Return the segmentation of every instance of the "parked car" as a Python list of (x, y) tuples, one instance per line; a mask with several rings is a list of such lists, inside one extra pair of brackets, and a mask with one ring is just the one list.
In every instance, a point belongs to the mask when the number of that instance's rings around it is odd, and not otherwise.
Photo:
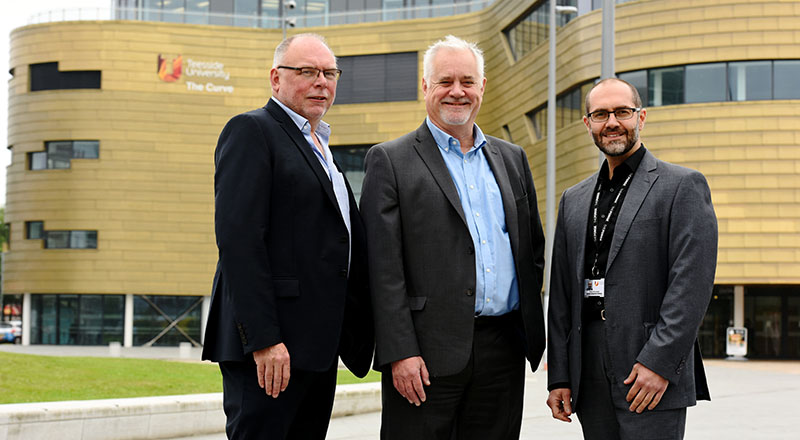
[[(17, 332), (12, 324), (8, 322), (0, 322), (0, 343), (8, 342), (11, 343), (15, 343), (17, 340)], [(21, 338), (21, 329), (19, 332), (19, 338)]]

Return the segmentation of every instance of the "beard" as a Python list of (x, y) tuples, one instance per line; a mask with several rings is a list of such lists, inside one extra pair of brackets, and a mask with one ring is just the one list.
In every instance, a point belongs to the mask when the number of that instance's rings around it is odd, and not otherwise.
[[(443, 122), (449, 125), (465, 125), (469, 120), (471, 115), (472, 109), (468, 107), (464, 107), (463, 110), (447, 109), (442, 106), (439, 111), (439, 115)], [(450, 103), (472, 103), (468, 100), (456, 100), (454, 101), (450, 101)]]
[(626, 129), (619, 127), (624, 137), (620, 139), (608, 142), (605, 145), (601, 137), (603, 133), (592, 133), (592, 135), (595, 145), (606, 155), (610, 157), (616, 157), (625, 155), (635, 146), (639, 139), (639, 127), (637, 123), (632, 133)]

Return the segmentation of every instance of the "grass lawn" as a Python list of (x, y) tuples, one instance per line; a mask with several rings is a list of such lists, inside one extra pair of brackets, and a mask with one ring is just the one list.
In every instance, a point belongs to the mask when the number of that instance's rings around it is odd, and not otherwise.
[[(71, 400), (82, 400), (222, 392), (221, 375), (217, 366), (209, 363), (185, 362), (125, 358), (71, 357), (40, 356), (0, 352), (0, 404)], [(373, 371), (364, 379), (358, 379), (347, 371), (339, 371), (338, 384), (380, 381), (380, 374)]]

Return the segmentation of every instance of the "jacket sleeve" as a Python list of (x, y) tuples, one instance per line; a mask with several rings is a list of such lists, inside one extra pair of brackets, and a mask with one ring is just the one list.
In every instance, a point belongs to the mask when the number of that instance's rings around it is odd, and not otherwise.
[(421, 354), (408, 301), (404, 270), (402, 226), (397, 184), (394, 167), (387, 152), (380, 145), (369, 149), (365, 159), (366, 174), (364, 179), (361, 200), (361, 212), (366, 228), (368, 253), (370, 268), (370, 287), (375, 323), (376, 351), (375, 367), (379, 368), (392, 362)]
[(670, 211), (669, 228), (667, 289), (662, 302), (658, 320), (649, 338), (637, 357), (637, 361), (643, 364), (671, 382), (677, 382), (686, 364), (686, 358), (693, 354), (692, 348), (699, 328), (711, 298), (716, 268), (718, 235), (717, 222), (708, 185), (704, 177), (698, 172), (691, 172), (683, 177), (678, 184)]
[(550, 274), (550, 290), (548, 310), (548, 341), (547, 345), (548, 363), (548, 389), (554, 385), (570, 383), (569, 355), (569, 342), (572, 325), (571, 306), (571, 288), (572, 282), (571, 269), (574, 263), (569, 261), (566, 236), (567, 226), (565, 218), (566, 204), (566, 191), (560, 202), (554, 240)]
[(215, 155), (215, 228), (221, 274), (224, 279), (223, 310), (233, 314), (245, 354), (273, 345), (281, 341), (268, 254), (266, 246), (266, 234), (269, 229), (270, 193), (272, 188), (271, 165), (268, 142), (261, 125), (252, 115), (242, 114), (231, 119), (223, 130), (219, 138)]

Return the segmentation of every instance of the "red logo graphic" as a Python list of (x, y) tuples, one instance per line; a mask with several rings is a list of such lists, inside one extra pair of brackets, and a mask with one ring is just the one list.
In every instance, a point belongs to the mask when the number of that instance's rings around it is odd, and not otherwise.
[(181, 75), (182, 63), (182, 56), (178, 55), (175, 59), (172, 60), (172, 73), (167, 73), (167, 61), (159, 53), (157, 60), (157, 72), (159, 77), (162, 81), (169, 82), (174, 82), (179, 79)]

